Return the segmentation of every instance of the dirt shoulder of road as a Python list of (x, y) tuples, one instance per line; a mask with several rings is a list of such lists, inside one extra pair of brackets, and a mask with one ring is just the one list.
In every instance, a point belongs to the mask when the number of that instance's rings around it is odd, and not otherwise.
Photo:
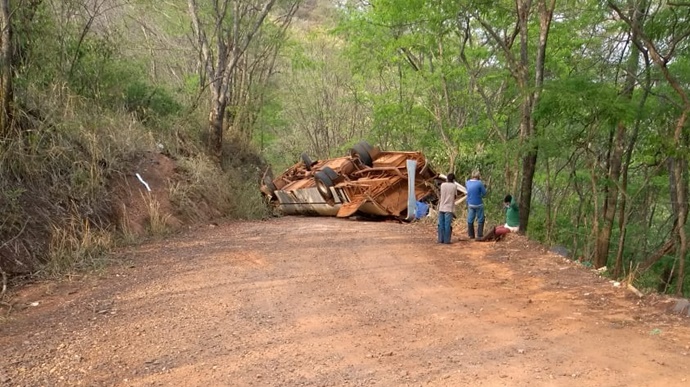
[(268, 221), (234, 222), (195, 229), (170, 238), (119, 251), (105, 272), (52, 282), (34, 283), (13, 291), (12, 311), (0, 323), (0, 385), (232, 386), (451, 385), (531, 386), (680, 386), (689, 383), (690, 319), (669, 312), (675, 300), (655, 295), (640, 297), (579, 264), (547, 251), (540, 245), (515, 234), (500, 242), (477, 243), (456, 235), (453, 245), (437, 245), (433, 225), (389, 222), (361, 222), (329, 218), (284, 217)]

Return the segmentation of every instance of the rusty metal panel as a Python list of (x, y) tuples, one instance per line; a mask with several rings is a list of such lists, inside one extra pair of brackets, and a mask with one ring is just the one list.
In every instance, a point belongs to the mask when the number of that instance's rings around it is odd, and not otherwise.
[(301, 189), (310, 188), (315, 186), (314, 180), (310, 178), (303, 178), (289, 183), (282, 188), (282, 190), (289, 191), (293, 191)]

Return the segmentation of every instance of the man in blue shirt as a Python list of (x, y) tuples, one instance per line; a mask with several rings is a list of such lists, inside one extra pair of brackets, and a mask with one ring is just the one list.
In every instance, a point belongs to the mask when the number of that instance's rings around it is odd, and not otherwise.
[(486, 189), (482, 181), (478, 170), (474, 170), (470, 179), (466, 181), (468, 213), (468, 217), (467, 221), (468, 225), (468, 235), (470, 239), (475, 239), (475, 233), (474, 224), (476, 218), (477, 226), (477, 236), (480, 240), (483, 236), (483, 231), (485, 218), (484, 217), (484, 209), (483, 198), (486, 194)]

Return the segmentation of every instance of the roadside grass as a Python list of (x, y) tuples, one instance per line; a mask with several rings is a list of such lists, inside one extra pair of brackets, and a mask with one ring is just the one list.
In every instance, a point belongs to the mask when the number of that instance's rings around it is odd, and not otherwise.
[(256, 155), (256, 151), (239, 139), (230, 137), (227, 141), (233, 143), (224, 147), (223, 169), (218, 168), (209, 157), (201, 153), (191, 156), (178, 158), (177, 163), (180, 179), (170, 182), (169, 191), (170, 199), (183, 218), (193, 222), (205, 221), (212, 218), (253, 219), (259, 219), (267, 217), (270, 211), (259, 190), (259, 181), (262, 161)]
[(68, 224), (60, 226), (54, 226), (50, 241), (48, 259), (43, 269), (48, 277), (61, 277), (74, 271), (97, 271), (103, 269), (106, 264), (105, 254), (114, 246), (113, 235), (109, 230), (96, 229), (86, 220), (78, 221), (73, 217)]
[(101, 268), (107, 252), (119, 243), (118, 239), (134, 242), (129, 234), (124, 238), (118, 238), (108, 183), (114, 176), (127, 170), (129, 163), (138, 155), (154, 146), (152, 134), (126, 114), (100, 109), (73, 97), (59, 98), (53, 95), (42, 100), (42, 117), (25, 114), (20, 135), (12, 139), (0, 140), (0, 212), (4, 215), (0, 225), (0, 267), (5, 272), (39, 277), (43, 276), (56, 277), (74, 270), (89, 270)]
[(230, 181), (212, 162), (209, 158), (201, 154), (194, 156), (177, 159), (177, 165), (180, 175), (179, 179), (169, 185), (170, 200), (183, 218), (191, 222), (198, 222), (229, 214), (233, 198), (229, 189)]
[(256, 175), (256, 181), (250, 180), (247, 176), (246, 171), (234, 171), (234, 174), (230, 174), (230, 179), (233, 183), (228, 187), (232, 198), (229, 215), (231, 218), (249, 220), (267, 218), (270, 214), (270, 210), (267, 204), (259, 190), (258, 175)]
[(108, 253), (118, 246), (136, 244), (150, 237), (167, 236), (173, 231), (169, 223), (170, 215), (162, 211), (160, 203), (150, 195), (142, 196), (147, 216), (146, 235), (138, 235), (131, 229), (126, 208), (116, 209), (111, 183), (114, 179), (126, 175), (142, 154), (163, 150), (177, 162), (176, 176), (168, 182), (169, 195), (175, 216), (179, 215), (185, 224), (220, 218), (254, 219), (266, 216), (268, 211), (259, 191), (256, 164), (261, 161), (251, 147), (242, 145), (226, 152), (225, 169), (221, 170), (204, 153), (199, 129), (188, 118), (171, 121), (171, 125), (181, 124), (173, 129), (150, 129), (126, 112), (104, 109), (71, 94), (65, 88), (56, 88), (31, 109), (42, 113), (23, 113), (20, 134), (11, 140), (0, 139), (0, 261), (0, 271), (11, 276), (56, 278), (76, 271), (100, 270), (108, 264)]
[(170, 214), (166, 214), (162, 212), (160, 202), (148, 192), (141, 194), (147, 210), (147, 225), (149, 234), (156, 237), (167, 235), (171, 230), (168, 223), (171, 216)]
[(261, 219), (271, 216), (271, 211), (259, 189), (261, 177), (268, 166), (264, 160), (257, 156), (260, 152), (243, 137), (231, 135), (224, 145), (224, 157), (223, 164), (232, 184), (228, 187), (233, 198), (230, 216), (237, 219)]
[(119, 230), (119, 244), (128, 245), (133, 245), (138, 243), (143, 239), (135, 233), (131, 226), (128, 211), (126, 205), (122, 203), (119, 217), (117, 220), (117, 227)]

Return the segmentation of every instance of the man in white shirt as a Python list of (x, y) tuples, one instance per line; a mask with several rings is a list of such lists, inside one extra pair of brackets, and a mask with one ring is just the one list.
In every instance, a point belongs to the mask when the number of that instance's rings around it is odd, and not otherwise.
[(447, 176), (447, 182), (442, 183), (440, 187), (439, 209), (438, 226), (438, 243), (451, 244), (451, 224), (453, 217), (457, 189), (455, 183), (455, 177), (453, 173), (449, 173)]

